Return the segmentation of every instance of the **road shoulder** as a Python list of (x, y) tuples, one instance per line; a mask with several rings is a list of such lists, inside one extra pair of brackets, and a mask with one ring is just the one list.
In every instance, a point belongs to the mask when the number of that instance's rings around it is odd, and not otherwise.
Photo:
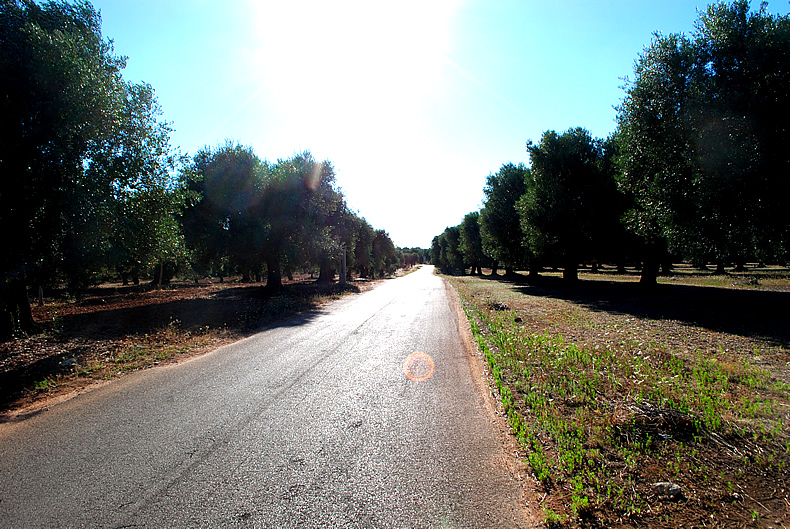
[(533, 528), (543, 524), (540, 514), (541, 510), (537, 502), (537, 483), (533, 476), (529, 474), (524, 463), (525, 454), (518, 445), (516, 437), (511, 431), (501, 403), (495, 396), (493, 379), (485, 361), (474, 340), (459, 295), (449, 282), (443, 279), (443, 283), (454, 315), (472, 380), (487, 418), (495, 431), (502, 448), (499, 462), (519, 490), (519, 504), (523, 511), (523, 521)]

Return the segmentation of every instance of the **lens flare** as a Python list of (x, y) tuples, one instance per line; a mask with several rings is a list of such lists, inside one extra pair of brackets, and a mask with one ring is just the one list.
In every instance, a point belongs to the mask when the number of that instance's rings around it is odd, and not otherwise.
[(434, 371), (434, 363), (431, 357), (425, 353), (417, 351), (413, 353), (406, 358), (403, 365), (403, 369), (406, 376), (410, 379), (417, 382), (423, 382), (429, 379), (432, 375)]
[(309, 188), (312, 192), (313, 191), (317, 190), (320, 186), (323, 175), (324, 164), (314, 164), (314, 167), (308, 170), (307, 174), (305, 176), (305, 186)]

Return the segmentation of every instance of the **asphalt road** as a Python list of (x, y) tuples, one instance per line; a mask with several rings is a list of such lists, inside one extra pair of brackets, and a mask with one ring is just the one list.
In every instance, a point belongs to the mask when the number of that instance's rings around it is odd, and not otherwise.
[(456, 307), (442, 280), (427, 266), (410, 275), (386, 282), (366, 293), (342, 298), (315, 312), (182, 364), (140, 372), (74, 398), (22, 422), (0, 425), (0, 526), (7, 528), (60, 527), (272, 527), (363, 527), (367, 528), (468, 527), (527, 527), (521, 487), (507, 469), (500, 436), (473, 377), (468, 353), (462, 345)]

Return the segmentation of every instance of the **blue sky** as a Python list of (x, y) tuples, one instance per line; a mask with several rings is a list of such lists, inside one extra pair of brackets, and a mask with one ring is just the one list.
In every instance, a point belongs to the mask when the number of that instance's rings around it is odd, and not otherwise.
[[(623, 97), (623, 78), (632, 75), (634, 62), (655, 33), (691, 32), (699, 10), (709, 2), (689, 0), (520, 0), (402, 0), (398, 2), (298, 0), (134, 0), (94, 0), (93, 5), (102, 12), (104, 36), (114, 40), (116, 54), (129, 56), (124, 78), (150, 83), (155, 89), (166, 120), (173, 123), (172, 143), (191, 155), (205, 145), (214, 146), (230, 139), (252, 147), (261, 158), (274, 161), (308, 149), (318, 159), (332, 162), (349, 205), (375, 227), (386, 229), (398, 247), (429, 247), (432, 238), (482, 205), (485, 178), (507, 162), (528, 162), (525, 142), (539, 139), (545, 130), (563, 131), (581, 125), (600, 138), (614, 131), (615, 107)], [(787, 0), (768, 2), (770, 13), (788, 15)]]

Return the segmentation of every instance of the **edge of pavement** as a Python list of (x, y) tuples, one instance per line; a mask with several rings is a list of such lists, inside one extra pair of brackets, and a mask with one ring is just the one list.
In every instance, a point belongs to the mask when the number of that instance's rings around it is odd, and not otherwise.
[(454, 315), (472, 379), (488, 419), (496, 433), (502, 448), (498, 463), (505, 469), (520, 492), (519, 503), (523, 511), (523, 521), (533, 527), (544, 527), (543, 518), (539, 515), (542, 510), (537, 500), (537, 481), (528, 471), (524, 462), (525, 455), (510, 427), (500, 401), (496, 395), (494, 382), (484, 357), (478, 348), (473, 338), (469, 322), (464, 311), (459, 295), (450, 282), (442, 278)]

